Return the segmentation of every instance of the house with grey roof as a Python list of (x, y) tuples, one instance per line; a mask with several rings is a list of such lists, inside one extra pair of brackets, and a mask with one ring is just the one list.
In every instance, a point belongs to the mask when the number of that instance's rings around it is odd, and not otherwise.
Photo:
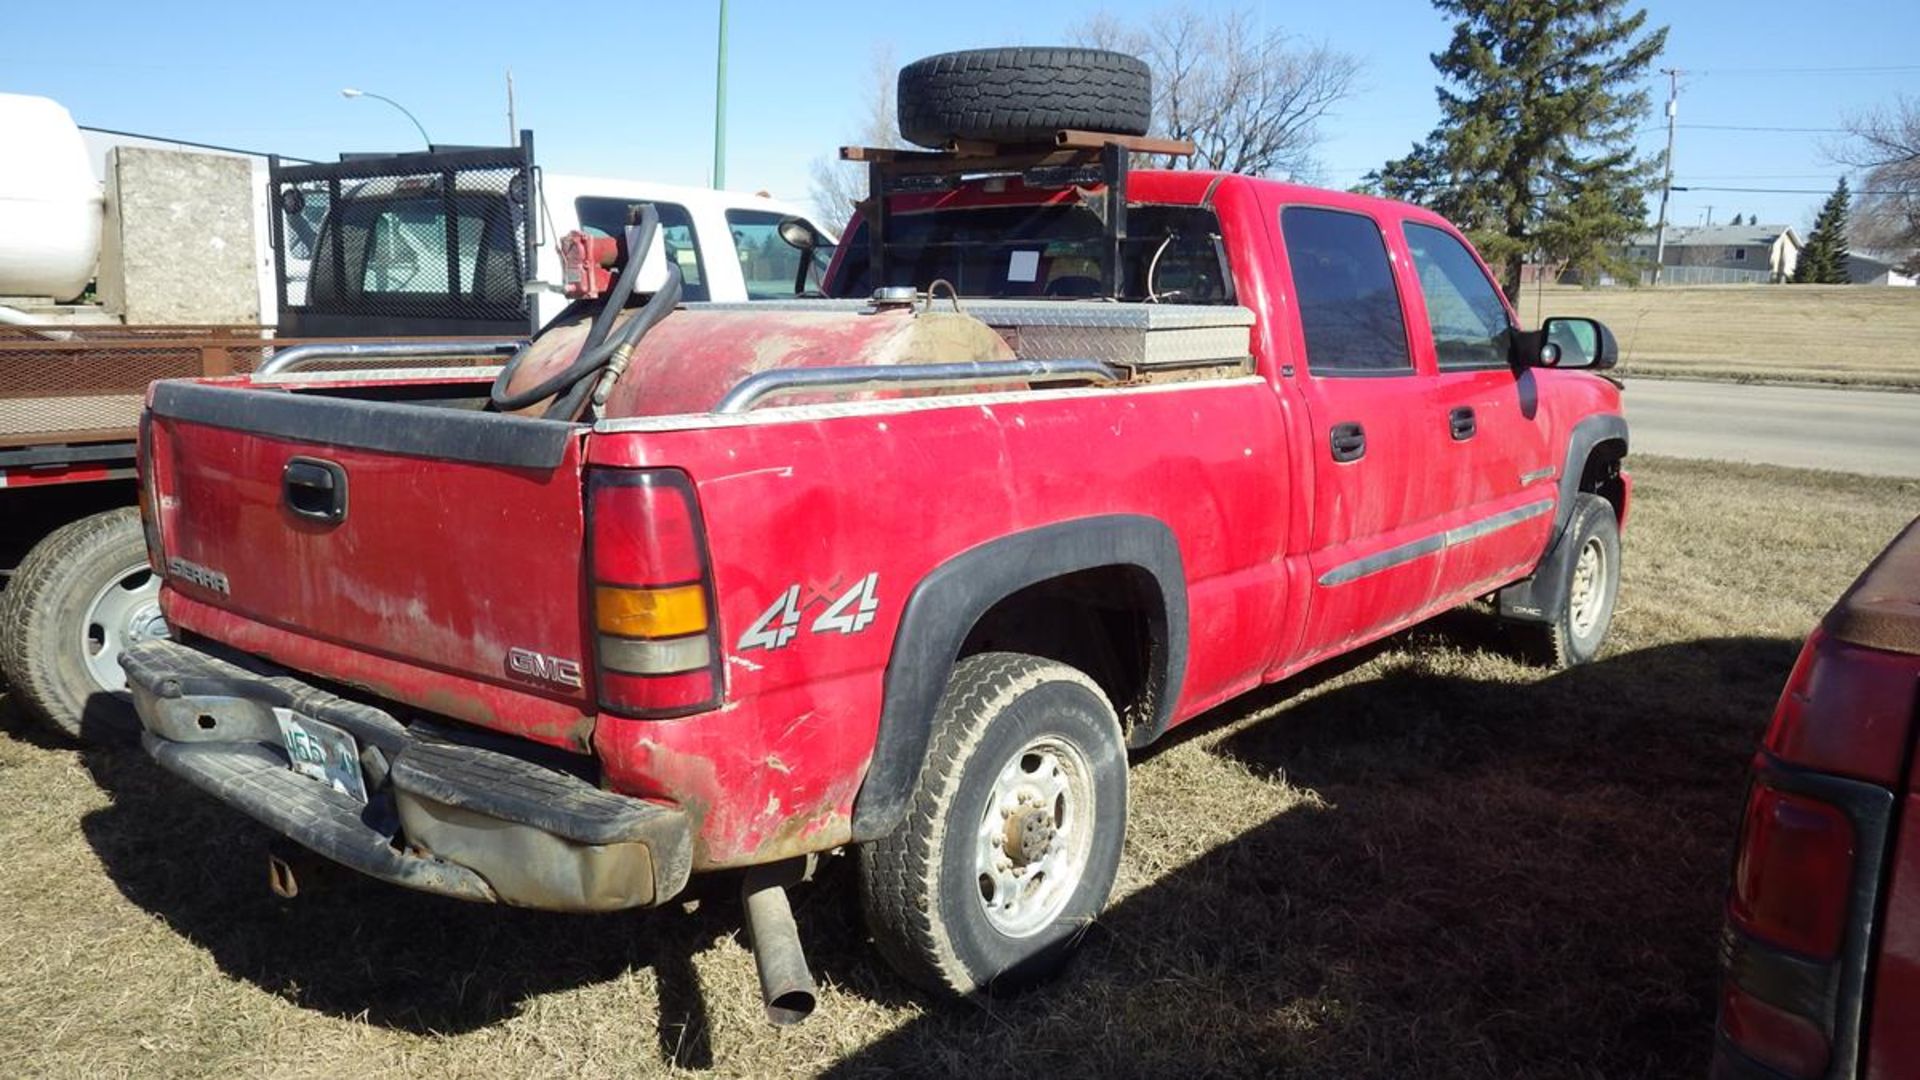
[(1848, 253), (1847, 268), (1849, 283), (1856, 284), (1913, 287), (1920, 283), (1920, 249), (1903, 249), (1851, 248)]
[[(1791, 227), (1774, 223), (1712, 226), (1668, 226), (1662, 266), (1677, 268), (1699, 268), (1716, 274), (1699, 276), (1704, 283), (1725, 272), (1722, 280), (1784, 282), (1794, 273), (1803, 243)], [(1627, 261), (1650, 269), (1655, 260), (1657, 235), (1650, 230), (1630, 236), (1621, 254)], [(1683, 274), (1672, 274), (1670, 278), (1681, 279)]]

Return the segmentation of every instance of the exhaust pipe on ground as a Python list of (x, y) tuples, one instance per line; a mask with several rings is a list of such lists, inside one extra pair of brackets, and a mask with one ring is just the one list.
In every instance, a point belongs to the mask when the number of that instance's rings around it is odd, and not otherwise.
[(748, 868), (742, 883), (742, 901), (767, 1017), (776, 1027), (796, 1024), (810, 1015), (816, 1004), (815, 984), (806, 963), (785, 886), (802, 878), (804, 859)]
[(267, 854), (268, 885), (273, 894), (285, 900), (295, 899), (300, 893), (300, 876), (295, 867), (302, 861), (298, 853), (287, 849), (287, 845), (270, 842)]

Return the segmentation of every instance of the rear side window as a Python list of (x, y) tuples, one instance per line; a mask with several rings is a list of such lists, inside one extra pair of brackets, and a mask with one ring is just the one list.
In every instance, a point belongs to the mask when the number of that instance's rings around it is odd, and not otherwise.
[(1496, 289), (1465, 245), (1450, 233), (1431, 226), (1407, 223), (1404, 231), (1426, 304), (1439, 368), (1456, 369), (1508, 366), (1511, 350), (1513, 329)]
[(369, 302), (404, 308), (431, 302), (491, 305), (512, 311), (522, 306), (521, 230), (506, 198), (490, 194), (460, 193), (450, 199), (437, 192), (341, 200), (334, 221), (323, 223), (315, 244), (309, 304), (316, 307), (348, 307)]
[[(687, 301), (707, 301), (709, 297), (697, 236), (689, 213), (684, 206), (660, 201), (650, 203), (659, 215), (667, 259), (680, 267), (683, 279), (683, 299)], [(576, 210), (581, 228), (596, 230), (610, 236), (619, 236), (627, 225), (633, 208), (643, 204), (644, 200), (589, 196), (576, 199)]]
[(1413, 371), (1402, 312), (1382, 232), (1371, 218), (1358, 214), (1313, 207), (1289, 207), (1282, 211), (1282, 230), (1305, 340), (1309, 370), (1316, 374), (1401, 374)]

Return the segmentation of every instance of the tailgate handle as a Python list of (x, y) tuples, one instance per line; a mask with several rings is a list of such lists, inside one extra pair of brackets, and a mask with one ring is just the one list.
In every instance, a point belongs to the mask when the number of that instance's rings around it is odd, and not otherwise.
[(288, 461), (283, 472), (283, 500), (287, 508), (298, 517), (331, 525), (341, 523), (347, 512), (347, 478), (344, 469), (336, 463), (312, 458), (296, 457)]

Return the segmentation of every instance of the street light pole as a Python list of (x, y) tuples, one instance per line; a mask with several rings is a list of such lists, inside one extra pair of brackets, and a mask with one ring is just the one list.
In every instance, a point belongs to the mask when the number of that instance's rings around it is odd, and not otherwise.
[(719, 0), (719, 22), (716, 75), (714, 153), (712, 185), (716, 189), (723, 189), (725, 185), (725, 139), (727, 40), (727, 0)]
[(352, 99), (365, 97), (382, 101), (399, 110), (417, 129), (425, 145), (431, 150), (432, 143), (424, 127), (413, 114), (398, 102), (383, 95), (354, 88), (342, 88), (341, 93), (344, 98)]

